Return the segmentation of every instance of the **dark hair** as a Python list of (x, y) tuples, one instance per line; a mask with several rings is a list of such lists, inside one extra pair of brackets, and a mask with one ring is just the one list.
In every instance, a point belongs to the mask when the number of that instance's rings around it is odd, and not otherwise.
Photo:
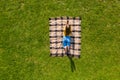
[(69, 23), (68, 19), (67, 21), (67, 25)]
[(69, 35), (71, 32), (71, 27), (69, 26), (68, 28), (66, 25), (65, 29), (64, 33), (65, 31), (65, 35)]

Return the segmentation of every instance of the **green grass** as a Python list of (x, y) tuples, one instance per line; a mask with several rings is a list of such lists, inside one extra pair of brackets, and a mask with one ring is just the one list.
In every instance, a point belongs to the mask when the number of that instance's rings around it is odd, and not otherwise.
[[(120, 80), (120, 1), (118, 0), (0, 0), (0, 80)], [(62, 57), (52, 58), (54, 57), (49, 57), (49, 26), (48, 19), (51, 17), (56, 17), (59, 16), (81, 16), (82, 20), (82, 47), (81, 58), (79, 59), (73, 58), (71, 61), (69, 58), (65, 57), (61, 58)]]

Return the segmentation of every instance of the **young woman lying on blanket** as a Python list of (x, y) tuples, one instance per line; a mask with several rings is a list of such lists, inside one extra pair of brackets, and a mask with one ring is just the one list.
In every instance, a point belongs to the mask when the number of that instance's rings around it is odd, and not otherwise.
[(65, 51), (65, 52), (67, 55), (70, 50), (71, 40), (72, 32), (70, 24), (69, 26), (69, 22), (68, 20), (66, 26), (64, 26), (63, 31), (63, 42), (62, 40), (63, 44), (63, 47)]

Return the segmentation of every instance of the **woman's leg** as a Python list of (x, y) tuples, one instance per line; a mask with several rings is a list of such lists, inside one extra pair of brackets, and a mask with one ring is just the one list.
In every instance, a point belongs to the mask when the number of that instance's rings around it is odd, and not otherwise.
[(67, 45), (64, 49), (66, 54), (68, 51), (68, 46)]

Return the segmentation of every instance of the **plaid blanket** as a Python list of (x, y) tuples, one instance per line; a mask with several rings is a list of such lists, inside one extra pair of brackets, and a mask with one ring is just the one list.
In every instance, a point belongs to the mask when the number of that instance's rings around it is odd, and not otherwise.
[(50, 25), (49, 30), (50, 46), (50, 55), (53, 56), (64, 56), (65, 54), (65, 52), (63, 48), (62, 42), (63, 34), (63, 28), (66, 24), (67, 20), (69, 21), (69, 26), (70, 24), (72, 28), (72, 32), (73, 36), (71, 36), (71, 44), (70, 55), (78, 57), (80, 57), (81, 47), (81, 21), (80, 17), (60, 17), (52, 18), (53, 17), (49, 18), (49, 27)]

